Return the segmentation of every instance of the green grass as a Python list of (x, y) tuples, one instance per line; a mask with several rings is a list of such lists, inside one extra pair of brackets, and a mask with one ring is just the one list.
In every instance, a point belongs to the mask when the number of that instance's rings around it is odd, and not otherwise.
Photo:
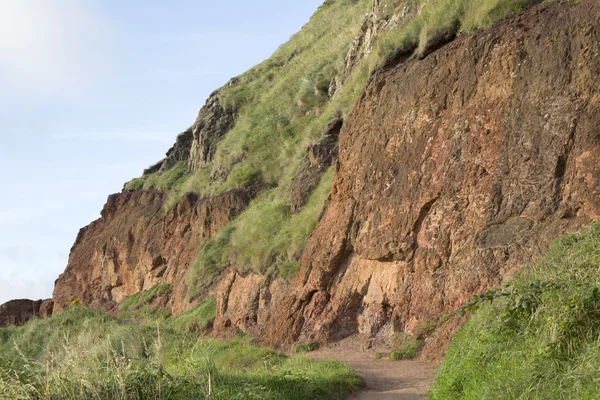
[(173, 318), (169, 325), (180, 331), (189, 332), (204, 332), (211, 328), (216, 315), (216, 296), (209, 296), (192, 309)]
[(395, 344), (399, 346), (398, 347), (389, 352), (383, 352), (375, 354), (377, 359), (387, 358), (392, 361), (405, 360), (411, 360), (417, 358), (421, 350), (424, 345), (424, 341), (422, 339), (416, 338), (408, 334), (398, 334), (394, 339)]
[[(344, 69), (346, 52), (358, 32), (364, 16), (371, 4), (370, 0), (342, 0), (322, 5), (306, 25), (267, 60), (238, 77), (240, 83), (220, 89), (223, 104), (235, 106), (240, 111), (235, 126), (219, 144), (214, 161), (201, 170), (191, 174), (183, 170), (179, 163), (175, 168), (177, 173), (164, 172), (151, 174), (131, 181), (126, 187), (133, 189), (155, 187), (173, 192), (174, 200), (187, 192), (195, 192), (208, 196), (260, 182), (279, 184), (294, 162), (304, 157), (306, 147), (320, 136), (322, 129), (337, 110), (327, 106), (329, 99), (327, 92), (330, 82)], [(211, 174), (221, 176), (224, 171), (225, 179), (210, 179)]]
[(170, 312), (159, 307), (153, 307), (152, 304), (154, 300), (168, 294), (171, 289), (171, 285), (167, 284), (160, 284), (148, 290), (140, 292), (128, 297), (124, 301), (119, 304), (118, 313), (118, 317), (122, 319), (133, 319), (137, 320), (144, 319), (158, 319), (156, 318), (166, 319), (172, 316)]
[(307, 353), (315, 351), (320, 348), (320, 347), (319, 343), (315, 342), (307, 342), (303, 343), (297, 343), (292, 346), (292, 352), (297, 354), (302, 353)]
[(411, 360), (416, 358), (419, 354), (424, 344), (423, 340), (415, 338), (408, 334), (399, 334), (395, 341), (399, 343), (399, 346), (385, 355), (388, 359), (395, 361), (400, 360)]
[(379, 39), (377, 44), (379, 63), (396, 52), (411, 53), (415, 51), (421, 55), (437, 44), (443, 43), (461, 34), (488, 27), (498, 20), (512, 13), (521, 11), (529, 6), (542, 2), (540, 0), (430, 0), (426, 2), (422, 0), (407, 0), (401, 2), (397, 10), (408, 4), (413, 4), (413, 7), (422, 7), (421, 12), (398, 29), (387, 30)]
[(24, 326), (0, 329), (0, 399), (179, 399), (202, 398), (229, 399), (343, 399), (347, 393), (361, 386), (362, 380), (346, 366), (338, 362), (317, 362), (299, 358), (290, 358), (272, 350), (256, 347), (248, 337), (237, 337), (229, 341), (199, 340), (188, 334), (165, 326), (159, 322), (126, 324), (104, 313), (79, 307), (73, 307), (47, 320), (34, 320)]
[(525, 270), (506, 287), (493, 291), (471, 302), (468, 308), (476, 311), (454, 339), (431, 392), (432, 399), (596, 399), (600, 390), (600, 250), (600, 225), (596, 225), (580, 233), (563, 237), (553, 242), (546, 254), (533, 265)]
[(169, 284), (156, 285), (153, 289), (135, 294), (125, 299), (119, 306), (117, 316), (120, 320), (142, 322), (146, 322), (150, 321), (154, 322), (159, 321), (164, 325), (181, 332), (194, 333), (205, 333), (212, 327), (216, 314), (216, 296), (208, 296), (193, 308), (179, 315), (174, 316), (161, 304), (153, 304), (154, 300), (170, 292), (171, 288)]

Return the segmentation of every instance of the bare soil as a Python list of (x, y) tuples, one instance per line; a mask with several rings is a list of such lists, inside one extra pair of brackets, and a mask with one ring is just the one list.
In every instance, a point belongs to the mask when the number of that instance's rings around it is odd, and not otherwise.
[(430, 389), (434, 379), (438, 364), (428, 362), (411, 360), (393, 361), (386, 359), (377, 359), (375, 351), (369, 350), (365, 351), (355, 347), (347, 346), (337, 346), (339, 347), (326, 348), (307, 354), (310, 358), (320, 360), (339, 360), (346, 363), (364, 378), (365, 388), (349, 396), (347, 400), (414, 400), (427, 399), (427, 393)]

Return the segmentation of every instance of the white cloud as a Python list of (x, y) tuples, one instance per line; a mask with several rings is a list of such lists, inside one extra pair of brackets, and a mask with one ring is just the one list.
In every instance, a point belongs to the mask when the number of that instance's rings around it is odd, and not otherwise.
[(0, 0), (0, 85), (4, 88), (9, 88), (18, 93), (25, 90), (29, 92), (40, 93), (55, 92), (72, 95), (82, 93), (106, 66), (109, 30), (96, 11), (90, 7), (91, 3), (71, 0)]

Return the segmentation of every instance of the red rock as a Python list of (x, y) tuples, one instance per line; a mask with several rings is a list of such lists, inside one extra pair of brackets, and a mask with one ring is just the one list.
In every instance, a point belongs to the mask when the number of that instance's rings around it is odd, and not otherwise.
[(23, 299), (24, 300), (13, 300), (0, 305), (0, 328), (12, 325), (23, 325), (31, 319), (36, 317), (45, 318), (52, 315), (52, 300), (40, 300), (36, 301)]

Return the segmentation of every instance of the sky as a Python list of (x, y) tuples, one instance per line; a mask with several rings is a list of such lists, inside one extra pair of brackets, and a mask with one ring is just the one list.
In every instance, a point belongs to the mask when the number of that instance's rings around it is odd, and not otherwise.
[(79, 229), (97, 218), (109, 194), (119, 192), (125, 182), (141, 175), (143, 169), (163, 158), (178, 133), (188, 128), (211, 92), (268, 57), (305, 24), (323, 0), (232, 0), (221, 2), (204, 0), (186, 1), (130, 0), (0, 0), (0, 221), (0, 304), (11, 299), (24, 298), (36, 299), (51, 297), (54, 281), (66, 266), (69, 252)]

